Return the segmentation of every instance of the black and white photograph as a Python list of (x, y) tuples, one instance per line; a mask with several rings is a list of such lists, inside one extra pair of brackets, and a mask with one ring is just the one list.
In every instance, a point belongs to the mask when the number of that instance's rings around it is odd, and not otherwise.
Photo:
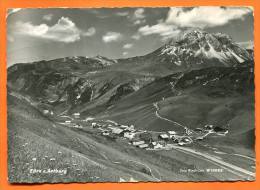
[(131, 182), (166, 182), (255, 181), (255, 97), (254, 74), (254, 11), (252, 7), (195, 6), (197, 7), (156, 7), (88, 8), (17, 8), (9, 9), (6, 16), (7, 38), (7, 87), (8, 163), (8, 182), (13, 183), (63, 183), (114, 182), (118, 183)]

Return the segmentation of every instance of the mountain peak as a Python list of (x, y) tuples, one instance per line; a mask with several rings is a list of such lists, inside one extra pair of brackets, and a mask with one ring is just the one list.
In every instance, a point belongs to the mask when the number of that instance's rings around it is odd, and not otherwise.
[(203, 60), (214, 60), (224, 64), (227, 64), (234, 63), (232, 64), (241, 63), (248, 60), (252, 60), (252, 58), (248, 52), (244, 48), (240, 47), (237, 43), (234, 42), (230, 36), (222, 33), (211, 33), (204, 31), (200, 29), (188, 29), (180, 34), (176, 39), (170, 41), (160, 48), (161, 55), (171, 56), (171, 60), (175, 63), (180, 66), (183, 61), (182, 58), (186, 60), (184, 61), (191, 60), (194, 58), (203, 64)]

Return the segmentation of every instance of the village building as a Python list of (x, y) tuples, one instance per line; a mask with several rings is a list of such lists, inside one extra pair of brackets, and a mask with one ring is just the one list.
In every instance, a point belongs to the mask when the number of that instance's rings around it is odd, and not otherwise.
[(173, 135), (178, 134), (174, 131), (168, 131), (169, 136), (170, 135)]
[(158, 142), (155, 146), (154, 144), (154, 149), (158, 149), (163, 148), (163, 145), (159, 143)]
[(66, 120), (65, 123), (71, 123), (71, 120)]
[(91, 117), (88, 117), (84, 120), (87, 121), (85, 122), (90, 121), (95, 119)]
[(135, 131), (135, 129), (134, 125), (130, 125), (128, 128), (128, 130), (133, 131), (131, 132)]
[(148, 148), (148, 144), (142, 144), (137, 146), (140, 148)]
[(217, 126), (215, 127), (214, 128), (214, 132), (218, 133), (216, 134), (218, 135), (222, 135), (223, 136), (227, 134), (228, 133), (228, 129), (223, 128), (218, 126)]
[(229, 131), (224, 131), (226, 132), (218, 132), (217, 135), (225, 136), (228, 132)]
[(195, 128), (194, 131), (197, 132), (202, 132), (204, 130), (200, 128)]
[(215, 126), (217, 127), (214, 127), (214, 131), (217, 132), (224, 132), (228, 131), (228, 130), (219, 126)]
[(124, 137), (129, 139), (133, 139), (135, 135), (134, 133), (126, 132), (124, 133)]
[(119, 134), (123, 132), (123, 129), (117, 128), (112, 128), (112, 133), (119, 135)]
[(184, 137), (180, 139), (179, 140), (178, 144), (180, 145), (191, 144), (192, 143), (192, 139), (189, 137)]
[(75, 118), (79, 118), (80, 117), (80, 113), (73, 113), (73, 115)]
[(138, 146), (145, 143), (144, 141), (135, 141), (131, 143), (135, 146)]
[(129, 127), (126, 125), (120, 125), (120, 128), (127, 129)]
[(208, 131), (213, 130), (214, 126), (212, 125), (205, 125), (204, 128), (204, 130)]
[(169, 140), (169, 136), (166, 134), (160, 134), (158, 137), (159, 140)]
[(108, 136), (110, 133), (108, 131), (104, 131), (102, 134), (104, 136)]
[(48, 114), (49, 112), (49, 110), (43, 110), (43, 114)]
[(94, 122), (90, 125), (94, 128), (102, 127), (101, 126), (101, 125), (95, 122)]
[(78, 124), (76, 124), (72, 127), (79, 128), (83, 128), (82, 125)]

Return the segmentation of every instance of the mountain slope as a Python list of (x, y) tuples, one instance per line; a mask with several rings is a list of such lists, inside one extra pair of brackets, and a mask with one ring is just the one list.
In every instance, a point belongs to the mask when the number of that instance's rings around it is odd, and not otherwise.
[(229, 66), (242, 65), (248, 61), (253, 60), (252, 55), (245, 49), (241, 47), (236, 43), (227, 35), (220, 33), (213, 34), (200, 30), (196, 30), (188, 30), (179, 35), (177, 39), (171, 40), (167, 43), (158, 49), (153, 52), (143, 56), (126, 59), (122, 60), (118, 60), (119, 63), (125, 63), (125, 67), (131, 71), (146, 74), (152, 73), (160, 76), (164, 76), (172, 73), (177, 72), (208, 67), (216, 67)]
[[(162, 121), (160, 118), (156, 117), (154, 103), (157, 102), (160, 109), (159, 113), (165, 117), (187, 126), (192, 129), (202, 127), (207, 124), (211, 124), (224, 126), (229, 125), (229, 133), (227, 137), (223, 137), (223, 140), (230, 138), (236, 138), (236, 135), (241, 135), (241, 140), (237, 145), (247, 147), (250, 142), (244, 135), (254, 129), (254, 77), (252, 68), (248, 67), (222, 67), (218, 68), (207, 68), (199, 70), (194, 70), (185, 74), (179, 73), (167, 76), (154, 81), (140, 90), (131, 94), (115, 103), (113, 107), (104, 113), (100, 113), (97, 117), (111, 118), (117, 121), (127, 123), (134, 123), (137, 128), (158, 131), (175, 130), (181, 132), (183, 129), (178, 126), (168, 122)], [(235, 146), (231, 140), (227, 143)], [(250, 144), (250, 149), (255, 149)], [(254, 135), (250, 137), (254, 140)]]
[(178, 39), (172, 40), (160, 48), (149, 54), (143, 56), (125, 59), (113, 60), (100, 56), (91, 58), (85, 57), (68, 57), (47, 61), (43, 61), (25, 64), (16, 64), (8, 69), (8, 88), (23, 94), (29, 96), (42, 104), (47, 104), (53, 106), (57, 113), (68, 111), (76, 111), (78, 110), (87, 111), (93, 107), (98, 107), (98, 112), (107, 108), (120, 99), (140, 89), (153, 81), (158, 77), (180, 72), (187, 72), (204, 68), (217, 67), (231, 67), (252, 66), (252, 55), (246, 50), (240, 47), (228, 36), (223, 34), (211, 34), (201, 30), (189, 30), (180, 35)]

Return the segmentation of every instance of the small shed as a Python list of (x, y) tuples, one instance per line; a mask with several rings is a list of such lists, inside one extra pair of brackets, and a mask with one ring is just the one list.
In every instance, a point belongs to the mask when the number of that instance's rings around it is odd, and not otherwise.
[(175, 135), (177, 133), (174, 131), (168, 131), (169, 135)]

